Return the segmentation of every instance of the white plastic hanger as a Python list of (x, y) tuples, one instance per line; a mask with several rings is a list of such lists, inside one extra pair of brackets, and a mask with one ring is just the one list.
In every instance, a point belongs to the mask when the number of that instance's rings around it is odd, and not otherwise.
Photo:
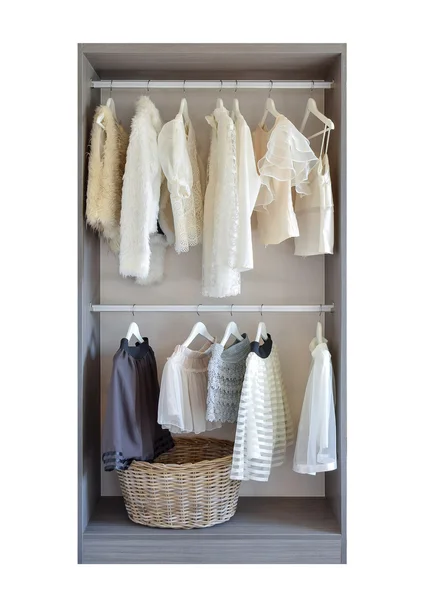
[(183, 89), (184, 96), (181, 101), (178, 115), (182, 115), (185, 122), (186, 123), (189, 121), (188, 106), (186, 98), (186, 93), (185, 86), (186, 80), (184, 80)]
[[(111, 82), (110, 95), (106, 103), (106, 105), (111, 111), (116, 121), (117, 119), (116, 111), (115, 104), (115, 103), (111, 95), (112, 93), (112, 79)], [(96, 123), (102, 127), (105, 130), (103, 123), (104, 116), (103, 111), (98, 117), (96, 121)]]
[(282, 115), (276, 110), (275, 104), (273, 100), (270, 96), (272, 90), (273, 84), (272, 80), (270, 80), (271, 86), (269, 91), (269, 95), (266, 101), (265, 110), (265, 111), (261, 120), (259, 124), (260, 128), (263, 128), (266, 120), (269, 113), (276, 118)]
[(266, 326), (264, 322), (260, 322), (258, 326), (256, 338), (256, 342), (260, 342), (261, 337), (265, 342), (268, 338)]
[[(304, 131), (309, 115), (312, 114), (318, 118), (325, 126), (325, 129), (318, 132), (309, 137), (308, 139), (313, 139), (313, 138), (326, 132), (326, 129), (332, 130), (335, 129), (334, 123), (323, 114), (319, 111), (315, 100), (310, 96), (309, 100), (308, 100), (305, 113), (300, 129), (301, 134)], [(311, 92), (312, 93), (314, 89), (314, 81), (312, 81), (312, 85)]]
[(235, 322), (231, 321), (227, 326), (223, 337), (220, 343), (224, 348), (225, 345), (232, 334), (238, 341), (242, 341), (244, 339), (242, 335), (241, 335)]
[[(216, 108), (224, 108), (224, 104), (222, 98), (220, 97), (218, 97), (216, 103)], [(223, 82), (224, 81), (220, 80), (221, 82), (221, 86), (219, 91), (219, 95), (220, 95), (222, 91), (222, 86)]]
[(143, 339), (140, 333), (138, 325), (134, 322), (133, 321), (130, 325), (126, 335), (127, 340), (130, 341), (131, 337), (134, 335), (140, 343), (143, 343)]
[(236, 79), (235, 96), (233, 102), (232, 112), (231, 117), (233, 121), (235, 117), (240, 117), (241, 115), (239, 106), (239, 102), (237, 98), (236, 97), (237, 89), (238, 85), (238, 81)]
[(197, 336), (200, 335), (207, 339), (209, 341), (213, 343), (216, 339), (210, 335), (205, 325), (201, 322), (197, 322), (193, 327), (188, 337), (181, 346), (188, 347)]
[(318, 344), (324, 343), (323, 342), (323, 336), (322, 325), (320, 321), (318, 321), (316, 329), (316, 339)]
[(187, 101), (185, 97), (183, 97), (180, 104), (179, 115), (183, 116), (184, 121), (186, 122), (189, 120), (188, 107)]

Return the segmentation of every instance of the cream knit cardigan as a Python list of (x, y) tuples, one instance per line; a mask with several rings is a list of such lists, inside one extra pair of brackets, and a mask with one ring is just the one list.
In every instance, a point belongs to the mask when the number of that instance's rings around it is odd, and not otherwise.
[[(86, 218), (88, 224), (105, 238), (114, 253), (118, 255), (120, 242), (120, 222), (122, 179), (125, 165), (128, 142), (128, 134), (118, 122), (108, 106), (99, 106), (95, 112), (91, 134), (90, 152), (88, 166), (88, 180), (86, 208)], [(102, 126), (96, 121), (103, 115)]]
[[(158, 110), (147, 96), (141, 96), (137, 102), (135, 115), (132, 120), (130, 137), (123, 180), (120, 230), (121, 234), (120, 255), (120, 274), (125, 277), (135, 277), (137, 283), (144, 285), (161, 281), (164, 273), (164, 261), (166, 247), (174, 242), (173, 225), (169, 209), (169, 193), (165, 186), (160, 187), (164, 178), (159, 160), (157, 138), (162, 127), (162, 123)], [(158, 233), (158, 223), (163, 233)]]

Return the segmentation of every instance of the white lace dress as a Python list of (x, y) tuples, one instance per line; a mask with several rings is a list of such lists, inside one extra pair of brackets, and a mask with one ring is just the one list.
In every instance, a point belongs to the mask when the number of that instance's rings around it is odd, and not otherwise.
[(262, 183), (255, 207), (259, 232), (261, 241), (264, 245), (273, 244), (278, 244), (287, 239), (299, 236), (299, 230), (292, 199), (292, 186), (300, 194), (309, 194), (308, 175), (318, 160), (310, 147), (309, 142), (284, 115), (279, 115), (271, 131), (267, 131), (258, 126), (253, 135), (255, 155)]
[(237, 341), (226, 349), (219, 343), (213, 344), (212, 355), (208, 368), (207, 420), (213, 422), (226, 422), (235, 423), (237, 420), (239, 405), (245, 372), (246, 366), (246, 359), (250, 351), (250, 342), (246, 334), (242, 334), (243, 340)]
[(204, 213), (202, 295), (219, 298), (238, 295), (241, 291), (240, 272), (253, 267), (250, 221), (253, 208), (259, 187), (259, 179), (256, 169), (252, 141), (247, 124), (240, 113), (233, 120), (224, 106), (219, 106), (206, 118), (212, 129), (208, 169), (208, 182), (205, 196)]
[(208, 341), (200, 351), (195, 351), (181, 345), (177, 345), (172, 355), (167, 361), (164, 367), (161, 380), (158, 410), (158, 422), (164, 429), (168, 429), (173, 433), (200, 433), (220, 427), (222, 423), (211, 423), (206, 420), (206, 405), (208, 378), (208, 364), (211, 358), (212, 344)]
[(160, 163), (166, 178), (171, 200), (173, 214), (175, 237), (175, 249), (177, 253), (187, 252), (190, 246), (197, 246), (202, 241), (203, 198), (195, 134), (192, 124), (189, 118), (185, 123), (182, 115), (178, 114), (176, 118), (164, 125), (158, 137), (158, 150)]
[(315, 337), (310, 344), (310, 351), (312, 355), (312, 361), (299, 424), (293, 464), (293, 470), (299, 473), (314, 475), (318, 472), (330, 471), (337, 469), (336, 442), (336, 426), (334, 400), (334, 389), (333, 372), (331, 358), (327, 345), (327, 340), (323, 338), (323, 342), (319, 343)]
[(245, 374), (238, 414), (237, 424), (230, 479), (245, 480), (268, 481), (271, 469), (284, 463), (287, 449), (294, 441), (293, 425), (285, 388), (282, 378), (279, 358), (277, 349), (269, 334), (267, 341), (260, 346), (257, 342), (251, 342), (251, 351), (247, 358)]

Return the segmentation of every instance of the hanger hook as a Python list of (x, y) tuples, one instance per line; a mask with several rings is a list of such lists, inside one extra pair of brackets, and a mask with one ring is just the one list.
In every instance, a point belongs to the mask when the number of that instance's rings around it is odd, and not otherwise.
[(270, 85), (268, 97), (272, 96), (271, 95), (271, 94), (273, 87), (273, 82), (270, 78)]
[(134, 310), (135, 304), (133, 304), (132, 313), (134, 319)]
[(261, 304), (260, 312), (261, 316), (262, 318), (263, 316), (263, 304)]
[(150, 90), (149, 86), (151, 79), (149, 79), (147, 85), (147, 92), (149, 95)]
[(310, 94), (312, 95), (314, 90), (314, 80), (312, 80), (311, 82), (312, 86), (311, 84)]
[(200, 316), (199, 311), (199, 306), (203, 304), (198, 304), (197, 307), (197, 311), (196, 311), (198, 315), (199, 316)]
[(111, 80), (110, 85), (110, 91), (109, 98), (111, 98), (112, 94), (112, 90), (113, 80)]
[(238, 88), (238, 81), (236, 78), (235, 82), (236, 80), (236, 86), (234, 91), (236, 95)]
[(186, 82), (186, 78), (183, 83), (183, 92), (185, 96), (186, 94), (186, 90), (185, 86)]
[(320, 304), (320, 306), (319, 319), (321, 318), (322, 314), (322, 306), (324, 305)]
[(231, 314), (231, 317), (233, 317), (233, 304), (231, 304), (231, 312), (230, 310)]
[(220, 80), (221, 84), (219, 91), (219, 95), (220, 94), (222, 93), (223, 81), (222, 79)]

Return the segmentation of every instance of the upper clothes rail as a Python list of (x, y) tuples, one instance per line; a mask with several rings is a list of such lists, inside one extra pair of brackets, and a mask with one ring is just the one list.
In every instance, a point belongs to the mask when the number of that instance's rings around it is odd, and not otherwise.
[(239, 305), (235, 304), (227, 305), (203, 305), (205, 304), (194, 305), (109, 305), (95, 304), (91, 306), (91, 312), (198, 312), (227, 312), (231, 313), (236, 312), (309, 312), (328, 313), (334, 311), (334, 304), (326, 305), (327, 304), (309, 305)]
[(194, 89), (213, 89), (220, 92), (225, 89), (230, 89), (236, 91), (243, 89), (266, 89), (270, 91), (277, 89), (329, 89), (333, 87), (333, 82), (308, 80), (195, 80), (180, 80), (178, 81), (168, 80), (91, 80), (91, 88), (124, 89), (166, 89), (179, 89), (183, 90)]

